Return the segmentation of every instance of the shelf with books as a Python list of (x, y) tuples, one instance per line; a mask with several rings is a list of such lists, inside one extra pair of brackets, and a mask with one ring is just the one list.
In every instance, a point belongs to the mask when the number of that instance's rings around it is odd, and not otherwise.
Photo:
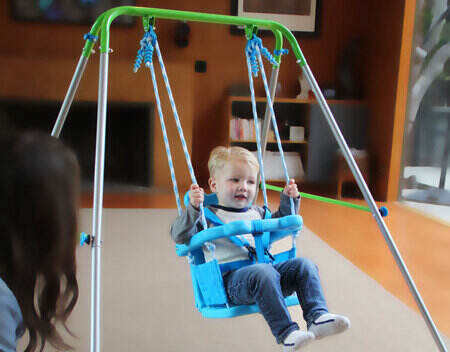
[[(338, 147), (332, 135), (319, 105), (315, 99), (306, 99), (276, 98), (274, 104), (275, 114), (283, 148), (286, 152), (292, 172), (288, 168), (289, 174), (299, 182), (306, 182), (314, 184), (327, 184), (331, 182), (336, 170), (334, 169), (336, 154)], [(366, 148), (367, 135), (366, 130), (368, 109), (364, 102), (359, 100), (326, 100), (349, 146), (360, 149)], [(227, 106), (227, 115), (229, 127), (228, 141), (229, 145), (236, 145), (244, 147), (252, 151), (256, 151), (256, 145), (251, 98), (240, 96), (229, 96)], [(266, 148), (269, 159), (264, 168), (270, 172), (277, 172), (281, 170), (277, 143), (275, 141), (273, 130), (269, 130), (268, 141)], [(266, 106), (266, 98), (256, 97), (256, 105), (260, 126), (264, 117)], [(269, 175), (268, 181), (275, 181), (279, 179), (280, 175)]]
[[(307, 161), (308, 148), (309, 122), (309, 105), (314, 100), (301, 100), (282, 98), (275, 100), (274, 107), (277, 125), (284, 151), (286, 151), (286, 157), (289, 174), (299, 182), (304, 178), (304, 166)], [(230, 145), (235, 145), (244, 147), (252, 151), (257, 151), (254, 122), (250, 97), (230, 97), (228, 106), (229, 128), (229, 136), (228, 141)], [(272, 127), (268, 133), (268, 140), (266, 148), (267, 152), (265, 158), (265, 169), (268, 174), (268, 181), (282, 180), (283, 176), (278, 174), (282, 171), (278, 147)], [(256, 107), (258, 115), (260, 129), (262, 129), (263, 121), (266, 105), (266, 99), (258, 97)]]

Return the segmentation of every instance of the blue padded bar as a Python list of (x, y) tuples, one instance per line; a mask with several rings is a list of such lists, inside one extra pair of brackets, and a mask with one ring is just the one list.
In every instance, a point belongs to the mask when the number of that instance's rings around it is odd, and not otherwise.
[(301, 215), (290, 215), (280, 218), (260, 220), (256, 220), (248, 221), (250, 220), (234, 221), (221, 226), (218, 226), (206, 229), (198, 233), (192, 237), (189, 245), (176, 245), (176, 251), (178, 256), (186, 256), (188, 253), (193, 251), (202, 247), (205, 242), (213, 241), (220, 238), (246, 234), (253, 233), (254, 228), (252, 222), (255, 221), (261, 222), (263, 232), (269, 232), (282, 230), (297, 231), (301, 229), (303, 223)]

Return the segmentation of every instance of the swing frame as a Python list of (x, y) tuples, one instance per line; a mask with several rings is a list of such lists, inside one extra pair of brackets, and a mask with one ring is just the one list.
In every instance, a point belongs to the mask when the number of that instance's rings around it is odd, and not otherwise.
[[(99, 16), (92, 27), (87, 39), (53, 129), (51, 135), (55, 137), (59, 137), (74, 97), (90, 56), (97, 37), (100, 36), (100, 60), (95, 161), (94, 189), (91, 252), (91, 263), (92, 267), (91, 280), (91, 317), (90, 352), (100, 352), (100, 324), (101, 278), (102, 219), (103, 199), (105, 146), (107, 98), (110, 28), (111, 24), (119, 15), (125, 15), (156, 19), (163, 19), (243, 26), (247, 28), (263, 28), (271, 31), (275, 37), (275, 50), (281, 50), (283, 45), (283, 36), (287, 41), (314, 94), (332, 132), (381, 232), (414, 298), (436, 344), (440, 351), (447, 351), (446, 347), (393, 240), (344, 138), (324, 97), (309, 67), (293, 34), (283, 25), (274, 21), (232, 16), (140, 7), (124, 6), (110, 9)], [(276, 55), (275, 59), (279, 65), (273, 65), (270, 81), (270, 102), (274, 101), (276, 87), (281, 59), (280, 55)], [(262, 142), (262, 151), (266, 149), (268, 131), (273, 107), (267, 103), (263, 127), (261, 132)]]

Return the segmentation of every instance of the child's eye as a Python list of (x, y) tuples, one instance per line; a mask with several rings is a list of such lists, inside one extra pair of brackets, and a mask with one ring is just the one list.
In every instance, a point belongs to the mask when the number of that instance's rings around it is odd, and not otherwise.
[(249, 180), (248, 183), (253, 185), (254, 183), (255, 185), (255, 181), (251, 180)]
[(234, 182), (239, 182), (239, 179), (237, 178), (231, 178), (231, 181)]

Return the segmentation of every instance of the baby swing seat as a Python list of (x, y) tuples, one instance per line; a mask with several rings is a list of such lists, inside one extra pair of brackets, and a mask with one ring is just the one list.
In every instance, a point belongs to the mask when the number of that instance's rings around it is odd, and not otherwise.
[[(264, 259), (271, 242), (275, 239), (279, 239), (300, 230), (303, 223), (300, 215), (291, 215), (280, 218), (270, 219), (270, 212), (266, 210), (266, 218), (259, 220), (248, 220), (236, 221), (202, 230), (193, 236), (188, 245), (176, 245), (176, 252), (178, 256), (189, 256), (193, 288), (196, 307), (205, 318), (229, 318), (247, 314), (258, 313), (259, 309), (257, 305), (233, 305), (228, 301), (221, 273), (256, 263), (254, 260), (244, 260), (220, 264), (216, 259), (206, 262), (202, 248), (210, 242), (220, 238), (252, 233), (255, 238), (256, 256), (259, 262), (269, 262)], [(272, 262), (276, 264), (296, 257), (296, 248), (294, 247), (289, 250), (274, 255)], [(217, 198), (215, 194), (205, 195), (204, 205), (217, 204)], [(299, 305), (296, 294), (285, 298), (286, 306)], [(205, 207), (205, 217), (212, 222), (217, 223), (217, 216)], [(189, 204), (188, 192), (184, 198), (185, 206)]]

